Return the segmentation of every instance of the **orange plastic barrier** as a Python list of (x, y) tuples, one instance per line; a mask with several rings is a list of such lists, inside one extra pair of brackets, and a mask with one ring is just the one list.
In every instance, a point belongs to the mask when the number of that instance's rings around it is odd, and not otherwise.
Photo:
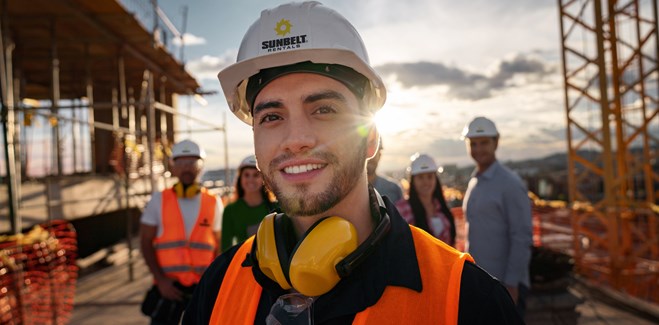
[(59, 221), (48, 224), (43, 224), (32, 229), (28, 234), (8, 237), (0, 239), (0, 324), (66, 324), (70, 319), (73, 307), (78, 269), (75, 263), (77, 248), (76, 234), (71, 224), (65, 221)]

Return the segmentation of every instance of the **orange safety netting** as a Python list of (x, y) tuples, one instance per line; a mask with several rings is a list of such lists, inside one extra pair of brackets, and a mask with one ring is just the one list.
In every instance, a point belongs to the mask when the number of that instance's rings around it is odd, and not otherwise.
[(47, 224), (36, 226), (28, 233), (7, 237), (0, 237), (0, 324), (66, 324), (70, 319), (73, 307), (78, 269), (75, 263), (77, 251), (77, 243), (75, 230), (71, 224), (65, 221), (58, 221)]

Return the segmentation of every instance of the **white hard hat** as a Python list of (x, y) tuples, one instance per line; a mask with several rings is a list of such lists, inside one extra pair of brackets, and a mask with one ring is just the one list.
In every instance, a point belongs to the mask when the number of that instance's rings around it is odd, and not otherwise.
[(175, 159), (179, 157), (189, 157), (187, 156), (198, 157), (204, 159), (206, 156), (205, 152), (199, 145), (194, 142), (190, 140), (182, 140), (174, 145), (172, 149), (172, 153), (171, 158)]
[(255, 155), (252, 155), (248, 156), (243, 159), (238, 167), (238, 170), (241, 170), (243, 168), (247, 167), (251, 167), (256, 168), (257, 164)]
[(407, 170), (410, 174), (412, 176), (424, 173), (436, 172), (438, 171), (438, 167), (435, 162), (433, 158), (426, 154), (422, 154), (416, 153), (410, 158), (411, 162), (410, 166)]
[(479, 137), (498, 137), (499, 134), (494, 122), (484, 117), (476, 117), (475, 119), (465, 126), (462, 132), (462, 139), (468, 138)]
[(241, 43), (236, 63), (222, 70), (218, 76), (231, 111), (241, 120), (248, 124), (252, 125), (252, 118), (246, 96), (247, 80), (264, 69), (287, 66), (298, 63), (307, 62), (319, 64), (334, 64), (350, 68), (367, 79), (363, 100), (369, 110), (375, 112), (383, 106), (386, 98), (386, 91), (382, 80), (369, 64), (368, 54), (361, 38), (355, 29), (343, 16), (315, 1), (284, 4), (272, 9), (262, 11), (260, 16), (247, 31)]

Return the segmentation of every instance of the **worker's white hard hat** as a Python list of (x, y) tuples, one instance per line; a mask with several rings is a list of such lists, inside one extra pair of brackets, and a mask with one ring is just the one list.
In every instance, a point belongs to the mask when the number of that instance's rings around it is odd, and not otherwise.
[(490, 120), (484, 117), (477, 117), (465, 126), (462, 132), (462, 139), (468, 138), (479, 137), (498, 137), (499, 133), (493, 121)]
[(238, 170), (242, 170), (240, 169), (247, 167), (251, 167), (256, 168), (257, 164), (256, 158), (255, 155), (251, 155), (249, 156), (248, 156), (243, 159), (238, 167)]
[(285, 4), (272, 9), (262, 11), (261, 16), (250, 26), (241, 43), (236, 63), (222, 70), (218, 76), (231, 111), (241, 120), (248, 124), (252, 124), (250, 105), (246, 96), (248, 79), (265, 69), (288, 66), (304, 62), (319, 64), (332, 64), (350, 68), (366, 79), (362, 100), (369, 111), (373, 113), (382, 107), (386, 98), (386, 91), (382, 80), (369, 64), (369, 59), (364, 43), (355, 29), (343, 16), (315, 1)]
[(438, 167), (433, 158), (426, 154), (422, 154), (416, 153), (410, 158), (411, 162), (410, 166), (407, 170), (410, 174), (412, 176), (425, 173), (434, 172), (438, 172)]
[(205, 151), (196, 143), (190, 140), (182, 140), (174, 145), (172, 149), (172, 153), (171, 158), (175, 159), (179, 157), (197, 157), (203, 159), (206, 157)]

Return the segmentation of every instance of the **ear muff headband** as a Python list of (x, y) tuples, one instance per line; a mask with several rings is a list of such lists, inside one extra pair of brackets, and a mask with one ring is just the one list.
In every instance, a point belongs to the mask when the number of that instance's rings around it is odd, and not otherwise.
[(174, 184), (173, 189), (177, 197), (182, 198), (191, 198), (198, 194), (200, 192), (200, 188), (198, 184), (192, 184), (187, 187), (187, 188), (183, 186), (183, 184), (179, 182), (179, 183)]
[(387, 212), (385, 204), (380, 195), (376, 193), (375, 197), (378, 199), (378, 206), (381, 218), (380, 221), (374, 230), (360, 246), (353, 252), (347, 256), (336, 265), (336, 270), (341, 278), (349, 276), (354, 269), (359, 265), (373, 252), (375, 247), (388, 232), (390, 228), (390, 218)]

